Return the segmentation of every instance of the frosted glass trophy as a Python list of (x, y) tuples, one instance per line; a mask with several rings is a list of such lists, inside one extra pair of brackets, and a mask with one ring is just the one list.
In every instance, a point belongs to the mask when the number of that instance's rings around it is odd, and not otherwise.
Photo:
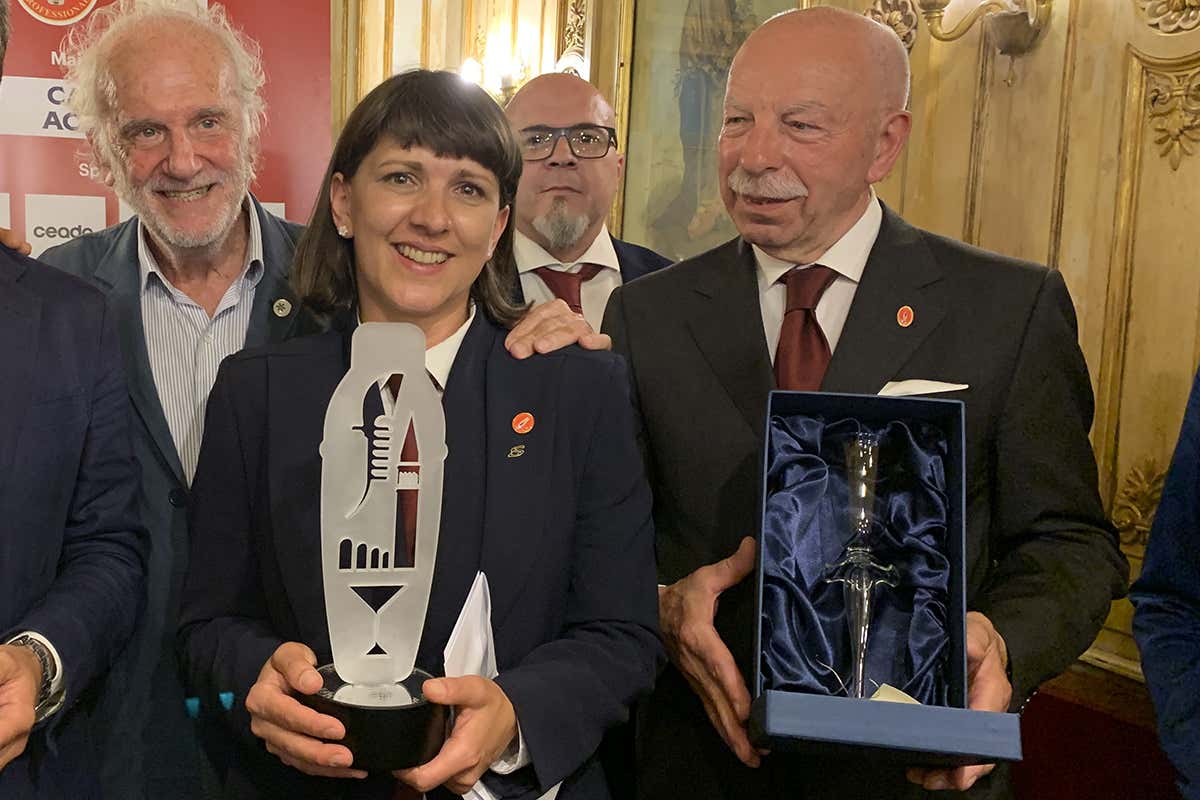
[[(426, 615), (437, 552), (445, 446), (445, 424), (442, 403), (425, 369), (425, 337), (419, 328), (407, 324), (363, 323), (353, 333), (350, 368), (337, 387), (327, 407), (322, 445), (321, 540), (323, 583), (333, 663), (319, 667), (325, 685), (317, 694), (301, 698), (311, 706), (342, 721), (347, 732), (342, 742), (353, 752), (355, 768), (390, 771), (422, 764), (436, 754), (444, 740), (447, 708), (426, 701), (420, 687), (431, 675), (414, 667)], [(400, 380), (391, 409), (380, 398), (380, 385), (396, 386), (396, 375)], [(405, 443), (411, 425), (415, 442)]]
[(879, 526), (875, 513), (875, 490), (879, 451), (879, 438), (874, 434), (860, 431), (846, 444), (846, 466), (851, 537), (846, 546), (841, 560), (827, 568), (827, 581), (842, 583), (850, 639), (851, 661), (847, 692), (850, 697), (862, 699), (867, 696), (866, 662), (875, 593), (880, 586), (896, 587), (899, 582), (898, 570), (893, 566), (880, 563), (875, 556), (874, 540)]

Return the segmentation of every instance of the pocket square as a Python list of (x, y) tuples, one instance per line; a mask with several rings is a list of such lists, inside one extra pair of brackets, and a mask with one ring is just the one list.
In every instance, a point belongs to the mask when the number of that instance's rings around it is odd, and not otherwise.
[(878, 396), (889, 396), (894, 397), (933, 394), (965, 390), (969, 388), (968, 384), (964, 384), (920, 379), (911, 379), (901, 381), (889, 382), (878, 392)]

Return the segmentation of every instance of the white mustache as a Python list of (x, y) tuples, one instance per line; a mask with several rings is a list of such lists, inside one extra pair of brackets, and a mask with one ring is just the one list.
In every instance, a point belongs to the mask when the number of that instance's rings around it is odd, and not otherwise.
[(776, 200), (786, 200), (807, 197), (809, 193), (804, 183), (790, 168), (784, 167), (755, 176), (738, 166), (728, 175), (727, 184), (734, 193), (758, 198)]

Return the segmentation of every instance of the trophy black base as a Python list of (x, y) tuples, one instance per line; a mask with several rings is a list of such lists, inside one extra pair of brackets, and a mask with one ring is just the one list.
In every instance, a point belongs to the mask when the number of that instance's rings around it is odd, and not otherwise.
[(343, 723), (347, 734), (340, 742), (353, 753), (353, 768), (371, 771), (390, 771), (418, 766), (432, 759), (439, 751), (446, 737), (448, 708), (426, 700), (421, 690), (422, 684), (433, 676), (417, 668), (408, 678), (395, 684), (379, 685), (357, 685), (343, 682), (331, 663), (317, 668), (325, 684), (316, 694), (298, 696), (304, 704)]

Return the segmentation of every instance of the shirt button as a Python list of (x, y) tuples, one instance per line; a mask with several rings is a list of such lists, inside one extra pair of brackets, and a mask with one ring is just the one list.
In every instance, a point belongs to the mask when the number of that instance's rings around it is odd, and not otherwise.
[(186, 507), (188, 500), (186, 491), (176, 487), (169, 492), (169, 501), (172, 506), (176, 508), (182, 508)]

